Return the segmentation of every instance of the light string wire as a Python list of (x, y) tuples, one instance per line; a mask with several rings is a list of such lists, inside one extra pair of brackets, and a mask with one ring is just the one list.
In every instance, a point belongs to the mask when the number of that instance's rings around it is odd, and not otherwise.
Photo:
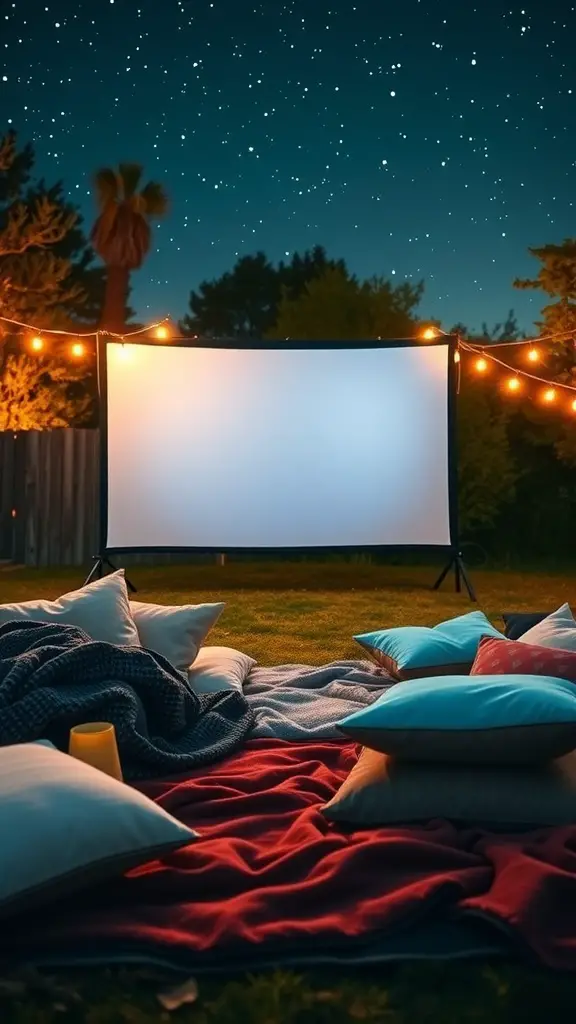
[(576, 392), (576, 386), (554, 381), (512, 366), (479, 346), (472, 345), (458, 338), (458, 347), (464, 350), (496, 363), (504, 368), (513, 375), (530, 379), (554, 389), (561, 389), (572, 392)]
[(104, 335), (121, 340), (153, 330), (167, 323), (170, 319), (168, 316), (150, 325), (120, 334), (119, 333), (100, 329), (88, 332), (79, 332), (74, 330), (54, 329), (41, 329), (29, 324), (13, 319), (2, 316), (0, 316), (0, 321), (21, 328), (39, 336), (44, 335), (56, 335), (80, 338), (90, 338), (99, 335)]

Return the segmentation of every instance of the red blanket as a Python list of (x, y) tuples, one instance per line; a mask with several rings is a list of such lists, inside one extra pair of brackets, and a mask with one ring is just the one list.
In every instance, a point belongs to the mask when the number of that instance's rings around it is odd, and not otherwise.
[(346, 833), (327, 823), (318, 809), (337, 789), (354, 763), (355, 746), (336, 743), (294, 744), (257, 740), (223, 763), (182, 778), (143, 784), (140, 788), (176, 816), (201, 832), (203, 839), (164, 860), (131, 872), (122, 880), (60, 906), (58, 915), (44, 913), (6, 929), (0, 945), (13, 954), (31, 949), (80, 950), (85, 946), (144, 948), (196, 957), (216, 948), (232, 957), (247, 949), (339, 948), (405, 927), (429, 914), (479, 913), (509, 930), (543, 962), (557, 968), (576, 970), (576, 828), (545, 830), (530, 835), (496, 836), (475, 829), (461, 830), (442, 820), (421, 827), (387, 828)]

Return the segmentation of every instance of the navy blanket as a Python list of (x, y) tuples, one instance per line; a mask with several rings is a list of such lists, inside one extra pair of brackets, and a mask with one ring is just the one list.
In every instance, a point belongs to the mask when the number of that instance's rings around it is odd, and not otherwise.
[(66, 751), (70, 727), (97, 720), (114, 723), (123, 771), (126, 779), (143, 779), (180, 773), (219, 761), (239, 748), (254, 724), (254, 716), (244, 696), (235, 690), (196, 695), (185, 676), (159, 655), (141, 648), (116, 646), (91, 640), (81, 629), (67, 625), (17, 621), (0, 625), (0, 746), (46, 739)]

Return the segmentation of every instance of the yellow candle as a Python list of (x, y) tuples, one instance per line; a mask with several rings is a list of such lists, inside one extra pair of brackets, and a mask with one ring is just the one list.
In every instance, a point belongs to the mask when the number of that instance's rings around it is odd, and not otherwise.
[(70, 732), (69, 749), (70, 755), (102, 771), (119, 781), (123, 781), (122, 772), (117, 745), (114, 725), (106, 722), (92, 722), (73, 727)]

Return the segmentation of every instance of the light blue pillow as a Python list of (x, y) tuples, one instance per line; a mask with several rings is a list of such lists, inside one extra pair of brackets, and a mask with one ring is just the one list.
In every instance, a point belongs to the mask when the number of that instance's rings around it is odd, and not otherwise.
[(480, 641), (485, 636), (497, 638), (504, 636), (490, 622), (482, 611), (474, 611), (441, 623), (432, 628), (415, 626), (399, 627), (357, 635), (353, 638), (383, 667), (400, 679), (420, 678), (431, 675), (456, 674), (469, 672), (475, 659)]
[(536, 763), (560, 757), (576, 748), (576, 687), (570, 682), (546, 676), (528, 675), (490, 675), (474, 677), (455, 675), (429, 678), (393, 686), (371, 705), (347, 717), (338, 726), (347, 736), (377, 751), (413, 761), (452, 761), (482, 764)]

